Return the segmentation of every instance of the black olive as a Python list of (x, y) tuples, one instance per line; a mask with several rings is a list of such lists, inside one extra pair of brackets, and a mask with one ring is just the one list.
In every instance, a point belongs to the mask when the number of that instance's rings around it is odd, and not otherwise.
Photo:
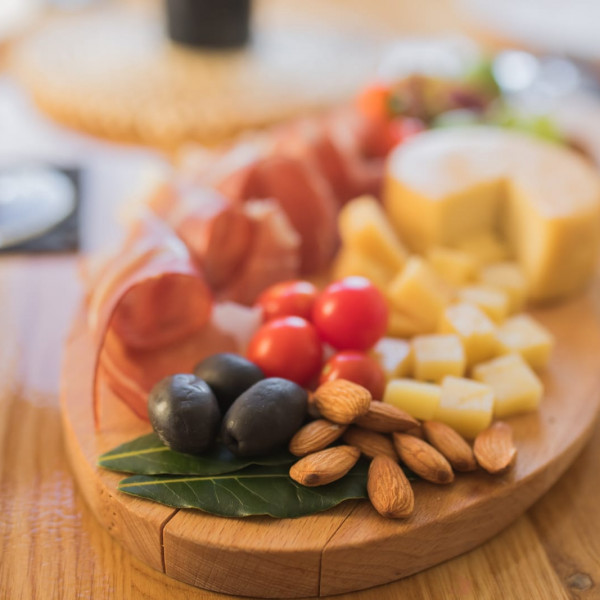
[(228, 411), (223, 420), (221, 434), (223, 441), (236, 456), (250, 457), (263, 455), (287, 443), (303, 423), (307, 410), (308, 398), (307, 393), (303, 388), (291, 381), (279, 378), (269, 378), (258, 382), (237, 398)]
[(152, 426), (163, 442), (173, 450), (191, 454), (200, 454), (208, 449), (214, 442), (219, 429), (221, 415), (216, 398), (207, 383), (191, 374), (178, 374), (162, 379), (151, 391), (148, 403), (148, 412)]
[(260, 368), (240, 355), (229, 353), (219, 353), (208, 357), (197, 365), (194, 370), (194, 374), (208, 383), (216, 397), (223, 415), (227, 411), (236, 398), (257, 382), (265, 378)]

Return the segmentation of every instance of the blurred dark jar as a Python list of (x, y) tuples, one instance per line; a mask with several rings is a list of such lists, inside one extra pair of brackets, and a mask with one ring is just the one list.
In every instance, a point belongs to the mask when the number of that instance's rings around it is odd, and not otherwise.
[(233, 48), (245, 45), (248, 41), (250, 32), (251, 0), (165, 0), (168, 36), (175, 42), (189, 46), (201, 48)]

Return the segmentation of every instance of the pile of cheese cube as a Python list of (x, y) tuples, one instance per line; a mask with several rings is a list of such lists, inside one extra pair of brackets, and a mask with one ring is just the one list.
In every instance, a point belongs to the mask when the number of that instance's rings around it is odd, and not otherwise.
[(383, 400), (404, 409), (418, 419), (443, 421), (470, 439), (489, 425), (494, 417), (502, 418), (536, 409), (544, 392), (538, 374), (548, 363), (553, 343), (552, 335), (530, 316), (521, 312), (527, 300), (527, 281), (518, 264), (509, 260), (507, 248), (488, 232), (464, 240), (458, 247), (433, 247), (424, 256), (408, 253), (392, 227), (383, 208), (373, 197), (361, 197), (350, 202), (341, 210), (339, 224), (342, 246), (334, 264), (333, 276), (337, 278), (353, 275), (367, 276), (387, 296), (391, 310), (388, 334), (374, 349), (388, 376), (388, 383)]

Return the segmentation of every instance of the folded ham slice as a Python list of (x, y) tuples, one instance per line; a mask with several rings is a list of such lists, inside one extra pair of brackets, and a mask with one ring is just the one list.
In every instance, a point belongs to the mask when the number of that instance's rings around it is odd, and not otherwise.
[(270, 152), (298, 158), (319, 172), (330, 187), (340, 206), (353, 198), (366, 194), (379, 196), (381, 192), (383, 168), (381, 160), (367, 155), (362, 146), (364, 119), (351, 110), (339, 110), (322, 117), (316, 117), (299, 120), (278, 129)]
[(300, 269), (302, 274), (317, 273), (326, 267), (332, 258), (338, 243), (337, 226), (337, 215), (338, 205), (331, 189), (321, 174), (304, 161), (293, 157), (275, 155), (261, 159), (231, 175), (219, 183), (219, 189), (232, 200), (239, 201), (274, 198), (282, 208), (301, 239), (300, 255), (301, 259)]
[(167, 221), (187, 247), (194, 262), (201, 271), (216, 297), (222, 300), (229, 300), (250, 305), (264, 288), (280, 280), (298, 277), (300, 268), (300, 238), (278, 202), (271, 200), (256, 200), (243, 203), (229, 200), (214, 190), (186, 185), (179, 185), (167, 204), (160, 205), (161, 218)]
[(251, 244), (247, 248), (245, 261), (226, 287), (218, 291), (218, 298), (250, 305), (266, 287), (281, 281), (297, 278), (300, 270), (300, 238), (277, 203), (272, 200), (248, 201), (243, 207), (244, 213), (252, 224)]
[[(211, 291), (193, 262), (187, 249), (167, 225), (155, 216), (149, 214), (135, 224), (123, 248), (96, 275), (88, 284), (88, 323), (98, 349), (97, 362), (99, 366), (106, 340), (112, 335), (122, 347), (134, 352), (151, 352), (163, 349), (201, 332), (209, 322), (213, 303)], [(144, 412), (136, 395), (126, 395), (121, 398), (142, 417)], [(120, 367), (125, 372), (128, 366), (124, 363)], [(151, 370), (151, 376), (156, 382), (155, 373)], [(97, 405), (95, 396), (95, 414), (97, 417)]]

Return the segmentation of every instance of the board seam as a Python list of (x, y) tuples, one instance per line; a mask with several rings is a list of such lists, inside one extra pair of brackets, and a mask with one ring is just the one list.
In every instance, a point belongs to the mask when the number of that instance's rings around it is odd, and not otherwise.
[(166, 574), (165, 550), (164, 537), (164, 529), (168, 524), (180, 510), (180, 508), (176, 509), (161, 523), (159, 531), (159, 536), (161, 559), (161, 564), (162, 572)]
[(322, 577), (322, 573), (323, 555), (328, 545), (335, 536), (339, 530), (344, 524), (349, 517), (356, 511), (359, 505), (360, 500), (356, 500), (353, 508), (349, 511), (345, 517), (339, 524), (324, 543), (320, 553), (319, 567), (318, 572), (318, 597), (321, 597)]

